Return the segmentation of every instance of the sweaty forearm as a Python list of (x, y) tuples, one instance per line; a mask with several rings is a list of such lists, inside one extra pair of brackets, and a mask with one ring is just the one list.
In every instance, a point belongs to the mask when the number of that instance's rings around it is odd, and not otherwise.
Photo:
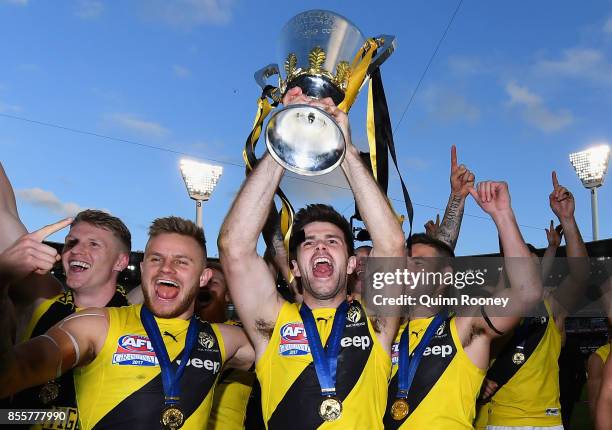
[(284, 170), (279, 164), (274, 161), (270, 155), (266, 153), (257, 166), (249, 175), (243, 184), (241, 189), (222, 225), (218, 241), (220, 252), (226, 254), (231, 251), (255, 251), (258, 238), (264, 226), (275, 193), (281, 180)]
[(342, 168), (353, 192), (356, 203), (368, 231), (372, 239), (373, 247), (377, 256), (399, 256), (404, 246), (404, 236), (399, 222), (387, 199), (369, 171), (363, 163), (356, 148), (349, 144), (347, 148), (347, 154), (342, 164)]
[(465, 207), (465, 197), (457, 195), (451, 193), (448, 201), (442, 222), (436, 234), (436, 238), (450, 246), (453, 249), (455, 249), (458, 238)]

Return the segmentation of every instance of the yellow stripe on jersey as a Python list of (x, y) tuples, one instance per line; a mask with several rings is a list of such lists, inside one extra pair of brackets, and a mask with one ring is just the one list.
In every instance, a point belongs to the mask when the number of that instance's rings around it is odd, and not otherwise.
[[(159, 401), (163, 404), (163, 390), (155, 378), (159, 379), (160, 369), (154, 352), (140, 319), (140, 311), (142, 304), (119, 308), (107, 308), (109, 319), (109, 326), (107, 338), (100, 352), (91, 363), (74, 371), (75, 384), (81, 429), (86, 430), (91, 429), (111, 412), (121, 408), (123, 402), (139, 391), (148, 399), (138, 405), (139, 411), (125, 411), (126, 421), (120, 426), (114, 423), (113, 427), (130, 428), (141, 423), (126, 422), (130, 413), (154, 413), (157, 418), (161, 410)], [(192, 390), (200, 389), (197, 378), (192, 379), (188, 374), (193, 371), (198, 376), (210, 373), (218, 375), (225, 360), (225, 349), (222, 337), (216, 325), (210, 324), (219, 345), (211, 344), (221, 358), (221, 362), (196, 358), (193, 352), (182, 379), (189, 380)], [(162, 336), (171, 361), (175, 360), (184, 348), (189, 320), (155, 318), (161, 333), (168, 332), (173, 336)], [(212, 402), (213, 388), (202, 394), (203, 400), (185, 421), (182, 429), (187, 430), (197, 429), (201, 430), (207, 422)], [(211, 343), (203, 342), (201, 336), (193, 351), (210, 347)], [(180, 397), (192, 396), (193, 392), (187, 393), (183, 392)]]
[[(451, 317), (439, 328), (430, 345), (436, 344), (436, 350), (432, 349), (423, 353), (432, 358), (438, 350), (442, 355), (445, 350), (444, 345), (438, 345), (437, 337), (444, 336), (444, 332), (448, 330), (446, 324), (450, 326), (451, 339), (447, 340), (445, 344), (450, 346), (453, 350), (454, 355), (446, 368), (426, 395), (398, 429), (443, 429), (447, 430), (464, 429), (473, 429), (472, 424), (475, 418), (475, 405), (486, 372), (475, 365), (467, 355), (463, 348), (456, 326), (456, 317)], [(410, 353), (415, 349), (434, 317), (410, 320), (409, 347)], [(424, 364), (422, 360), (413, 382), (413, 388), (416, 381), (427, 370), (420, 367)], [(392, 377), (397, 373), (397, 361), (394, 354)], [(398, 344), (405, 325), (401, 326), (395, 341)]]
[(546, 309), (549, 317), (544, 335), (536, 348), (529, 358), (509, 381), (500, 388), (492, 398), (488, 425), (495, 426), (532, 426), (541, 427), (562, 425), (562, 419), (560, 411), (560, 397), (558, 359), (561, 349), (561, 335), (554, 321), (549, 305), (545, 302)]
[(606, 363), (610, 353), (610, 343), (607, 343), (596, 350), (595, 353), (596, 354), (602, 359), (603, 363)]
[(239, 430), (244, 429), (247, 406), (255, 378), (255, 373), (237, 369), (228, 369), (222, 375), (215, 389), (213, 403), (208, 424), (208, 430)]

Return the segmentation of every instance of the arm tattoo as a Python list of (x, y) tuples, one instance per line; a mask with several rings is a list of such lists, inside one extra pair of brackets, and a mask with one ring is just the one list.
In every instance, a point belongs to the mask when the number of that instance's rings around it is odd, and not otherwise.
[(442, 223), (438, 229), (436, 236), (436, 238), (449, 245), (453, 249), (455, 249), (464, 212), (465, 198), (452, 194), (451, 194), (446, 208)]

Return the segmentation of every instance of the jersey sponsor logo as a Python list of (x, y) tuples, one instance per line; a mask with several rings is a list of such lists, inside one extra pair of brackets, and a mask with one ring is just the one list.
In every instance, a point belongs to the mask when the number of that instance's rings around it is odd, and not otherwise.
[[(192, 367), (200, 369), (204, 369), (210, 371), (214, 374), (218, 373), (221, 367), (221, 363), (217, 361), (209, 360), (211, 359), (189, 358), (186, 367)], [(177, 359), (177, 364), (180, 365), (181, 361), (180, 359)]]
[(560, 411), (559, 408), (547, 408), (545, 411), (546, 416), (558, 416), (560, 415)]
[(391, 357), (392, 361), (392, 365), (398, 365), (399, 359), (399, 343), (393, 343), (392, 346), (391, 353), (392, 351)]
[(439, 327), (436, 332), (435, 335), (438, 337), (443, 335), (445, 329), (446, 321), (444, 321)]
[(150, 341), (147, 336), (137, 335), (123, 335), (118, 340), (118, 347), (112, 358), (112, 364), (124, 365), (147, 366), (154, 366), (158, 365), (158, 361)]
[(370, 336), (362, 335), (364, 336), (359, 336), (345, 337), (341, 339), (341, 347), (345, 348), (353, 346), (357, 348), (361, 348), (363, 350), (367, 350), (372, 344)]
[(424, 350), (423, 355), (424, 356), (434, 355), (435, 356), (440, 356), (443, 358), (452, 354), (453, 352), (453, 347), (450, 345), (436, 345), (434, 346), (429, 346)]
[(310, 353), (308, 342), (305, 329), (303, 323), (294, 322), (288, 323), (282, 326), (280, 330), (280, 338), (279, 353), (284, 356), (305, 355)]

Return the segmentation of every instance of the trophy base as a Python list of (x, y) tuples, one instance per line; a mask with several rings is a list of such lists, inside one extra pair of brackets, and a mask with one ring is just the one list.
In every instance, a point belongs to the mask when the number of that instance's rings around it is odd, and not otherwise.
[(297, 77), (287, 84), (287, 90), (297, 86), (301, 88), (303, 93), (308, 96), (313, 98), (320, 99), (330, 96), (336, 105), (340, 104), (345, 96), (343, 92), (337, 88), (334, 84), (324, 77), (320, 76), (306, 75), (302, 75)]
[(266, 130), (266, 144), (270, 153), (275, 160), (289, 171), (302, 175), (309, 176), (321, 175), (332, 171), (343, 161), (346, 149), (344, 135), (341, 129), (331, 116), (322, 110), (309, 105), (296, 104), (284, 108), (274, 113), (269, 120)]

